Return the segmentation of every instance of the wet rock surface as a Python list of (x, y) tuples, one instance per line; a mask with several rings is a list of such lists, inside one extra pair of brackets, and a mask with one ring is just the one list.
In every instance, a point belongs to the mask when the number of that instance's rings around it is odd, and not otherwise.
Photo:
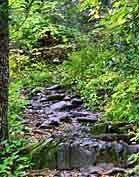
[[(54, 176), (61, 173), (61, 174), (65, 172), (67, 177), (72, 175), (73, 169), (78, 169), (78, 176), (93, 176), (100, 176), (104, 174), (111, 174), (125, 173), (128, 166), (128, 162), (127, 160), (129, 155), (135, 152), (139, 152), (139, 146), (130, 144), (129, 138), (127, 132), (130, 125), (118, 123), (113, 125), (112, 123), (100, 123), (100, 114), (91, 112), (86, 110), (83, 105), (82, 101), (78, 96), (74, 96), (64, 91), (59, 85), (55, 85), (50, 87), (46, 88), (42, 91), (36, 93), (29, 101), (28, 107), (25, 111), (25, 118), (24, 123), (30, 127), (31, 127), (31, 133), (34, 141), (38, 142), (43, 139), (46, 140), (52, 139), (47, 146), (47, 147), (43, 145), (43, 152), (35, 153), (37, 156), (34, 155), (34, 161), (38, 161), (36, 168), (49, 168), (53, 169), (62, 170), (62, 172), (58, 171)], [(109, 169), (105, 167), (113, 166)], [(57, 141), (56, 145), (52, 144)], [(74, 172), (72, 176), (76, 176)]]

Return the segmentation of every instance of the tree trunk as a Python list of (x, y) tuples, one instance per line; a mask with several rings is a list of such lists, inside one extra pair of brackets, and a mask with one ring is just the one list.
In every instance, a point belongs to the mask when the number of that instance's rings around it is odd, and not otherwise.
[(8, 45), (9, 41), (8, 20), (8, 0), (0, 0), (0, 141), (3, 140), (8, 139), (8, 92), (9, 74), (9, 66), (8, 57), (9, 49)]

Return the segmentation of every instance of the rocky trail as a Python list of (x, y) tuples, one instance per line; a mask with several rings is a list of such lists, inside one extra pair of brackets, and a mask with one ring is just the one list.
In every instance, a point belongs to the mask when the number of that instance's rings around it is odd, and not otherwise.
[(128, 135), (128, 130), (133, 128), (131, 124), (116, 122), (118, 123), (104, 122), (101, 121), (101, 115), (98, 113), (92, 113), (85, 108), (79, 96), (73, 95), (62, 89), (60, 85), (54, 85), (37, 92), (29, 98), (29, 103), (25, 111), (25, 117), (24, 124), (30, 128), (29, 136), (31, 135), (32, 139), (37, 145), (33, 149), (31, 153), (34, 164), (35, 164), (34, 169), (28, 176), (59, 177), (110, 177), (118, 175), (122, 177), (127, 176), (128, 169), (133, 166), (127, 160), (129, 155), (139, 151), (139, 145), (130, 143), (130, 138)]

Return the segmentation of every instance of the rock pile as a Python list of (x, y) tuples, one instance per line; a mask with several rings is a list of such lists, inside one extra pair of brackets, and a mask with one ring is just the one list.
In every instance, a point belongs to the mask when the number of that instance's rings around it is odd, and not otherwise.
[[(35, 94), (29, 101), (28, 107), (25, 111), (25, 115), (26, 119), (25, 123), (32, 127), (32, 132), (40, 135), (38, 139), (39, 141), (43, 139), (42, 143), (38, 142), (37, 149), (34, 149), (32, 153), (33, 161), (37, 161), (36, 168), (38, 169), (47, 168), (60, 170), (83, 169), (93, 168), (103, 164), (105, 167), (110, 164), (119, 168), (116, 169), (127, 168), (128, 166), (128, 162), (127, 160), (129, 155), (135, 152), (139, 152), (139, 145), (131, 145), (127, 133), (129, 126), (123, 123), (112, 124), (99, 122), (100, 117), (100, 113), (94, 113), (87, 111), (84, 107), (81, 99), (77, 96), (69, 94), (65, 91), (58, 85), (54, 85), (43, 90)], [(98, 174), (95, 171), (94, 174)]]

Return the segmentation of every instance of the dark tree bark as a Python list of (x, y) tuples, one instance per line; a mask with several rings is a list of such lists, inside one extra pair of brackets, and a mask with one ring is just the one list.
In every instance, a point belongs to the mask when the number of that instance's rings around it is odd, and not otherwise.
[(8, 0), (0, 0), (0, 141), (3, 140), (8, 139), (8, 92), (9, 74), (9, 64), (8, 59), (9, 49), (8, 45), (9, 41), (8, 21)]

